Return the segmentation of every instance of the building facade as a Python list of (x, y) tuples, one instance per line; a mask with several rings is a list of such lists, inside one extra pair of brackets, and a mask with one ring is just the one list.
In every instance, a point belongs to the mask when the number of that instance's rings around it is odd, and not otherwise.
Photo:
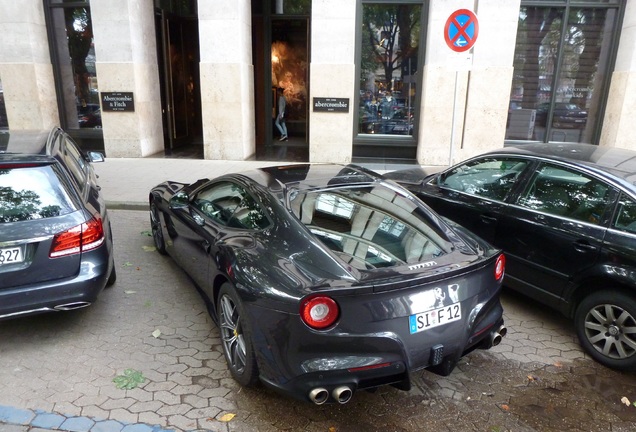
[[(103, 149), (109, 157), (144, 157), (162, 154), (184, 154), (207, 159), (234, 160), (258, 159), (340, 163), (374, 161), (445, 165), (506, 144), (533, 142), (579, 142), (636, 149), (629, 127), (636, 107), (636, 3), (618, 0), (257, 0), (0, 0), (0, 128), (11, 130), (49, 128), (58, 124), (70, 131), (83, 148)], [(276, 89), (284, 94), (286, 141), (275, 122), (283, 105)]]

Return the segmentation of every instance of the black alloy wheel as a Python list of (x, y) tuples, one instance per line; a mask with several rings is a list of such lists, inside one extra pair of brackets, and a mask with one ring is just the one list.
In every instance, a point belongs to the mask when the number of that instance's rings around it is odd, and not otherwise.
[(575, 317), (575, 326), (580, 342), (587, 352), (598, 362), (608, 367), (620, 370), (636, 370), (636, 301), (631, 297), (618, 291), (605, 291), (592, 294), (583, 300), (577, 309)]
[(150, 204), (150, 218), (152, 234), (154, 243), (157, 250), (161, 254), (166, 254), (166, 246), (161, 225), (160, 213), (153, 199)]
[(258, 371), (248, 328), (245, 324), (245, 317), (242, 305), (238, 296), (233, 288), (229, 283), (225, 283), (221, 288), (217, 303), (217, 312), (223, 349), (228, 367), (234, 379), (240, 384), (247, 387), (254, 385), (258, 379)]

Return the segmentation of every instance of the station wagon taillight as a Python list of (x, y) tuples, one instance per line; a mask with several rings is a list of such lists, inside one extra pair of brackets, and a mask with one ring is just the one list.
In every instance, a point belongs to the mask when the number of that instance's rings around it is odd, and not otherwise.
[(102, 221), (98, 214), (88, 221), (82, 224), (69, 229), (61, 233), (56, 234), (53, 240), (49, 256), (55, 258), (85, 252), (99, 247), (104, 241), (104, 234)]
[(338, 319), (339, 313), (339, 308), (336, 302), (328, 296), (316, 296), (304, 300), (301, 304), (300, 313), (303, 322), (313, 329), (321, 330), (331, 326)]
[(500, 280), (504, 275), (505, 271), (505, 258), (504, 254), (501, 254), (497, 259), (495, 265), (495, 278), (496, 280)]

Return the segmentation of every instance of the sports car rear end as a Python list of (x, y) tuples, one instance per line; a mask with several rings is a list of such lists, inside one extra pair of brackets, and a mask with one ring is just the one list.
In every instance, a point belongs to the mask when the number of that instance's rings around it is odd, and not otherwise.
[(285, 314), (269, 308), (251, 307), (252, 318), (256, 323), (253, 336), (262, 380), (279, 389), (318, 404), (326, 402), (346, 403), (356, 390), (391, 384), (403, 389), (410, 389), (410, 373), (424, 368), (445, 375), (451, 372), (461, 357), (476, 348), (489, 348), (498, 343), (505, 334), (499, 297), (505, 262), (502, 254), (460, 227), (447, 224), (411, 195), (393, 184), (377, 182), (372, 184), (351, 184), (323, 187), (300, 185), (290, 192), (289, 206), (295, 215), (313, 235), (316, 244), (336, 261), (351, 278), (328, 279), (327, 267), (317, 255), (293, 254), (286, 268), (299, 275), (312, 275), (310, 279), (323, 282), (305, 290), (298, 312)]

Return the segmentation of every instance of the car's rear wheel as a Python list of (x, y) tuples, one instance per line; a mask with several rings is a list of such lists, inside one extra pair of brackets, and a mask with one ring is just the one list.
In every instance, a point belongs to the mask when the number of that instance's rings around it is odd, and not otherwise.
[(618, 291), (605, 291), (595, 293), (585, 298), (578, 306), (575, 317), (576, 330), (580, 341), (585, 350), (596, 360), (600, 363), (611, 368), (622, 370), (636, 370), (636, 301), (631, 297)]
[(111, 271), (107, 280), (106, 286), (109, 287), (115, 284), (116, 280), (117, 280), (117, 276), (115, 264), (113, 262), (113, 266), (111, 270)]
[(150, 218), (152, 234), (154, 243), (156, 248), (158, 252), (162, 254), (166, 254), (166, 246), (162, 228), (159, 210), (156, 204), (153, 199), (150, 204)]
[(258, 372), (249, 330), (246, 324), (246, 318), (242, 304), (235, 290), (230, 284), (226, 283), (221, 288), (217, 303), (217, 313), (223, 349), (228, 367), (234, 379), (243, 386), (252, 386), (258, 381)]

